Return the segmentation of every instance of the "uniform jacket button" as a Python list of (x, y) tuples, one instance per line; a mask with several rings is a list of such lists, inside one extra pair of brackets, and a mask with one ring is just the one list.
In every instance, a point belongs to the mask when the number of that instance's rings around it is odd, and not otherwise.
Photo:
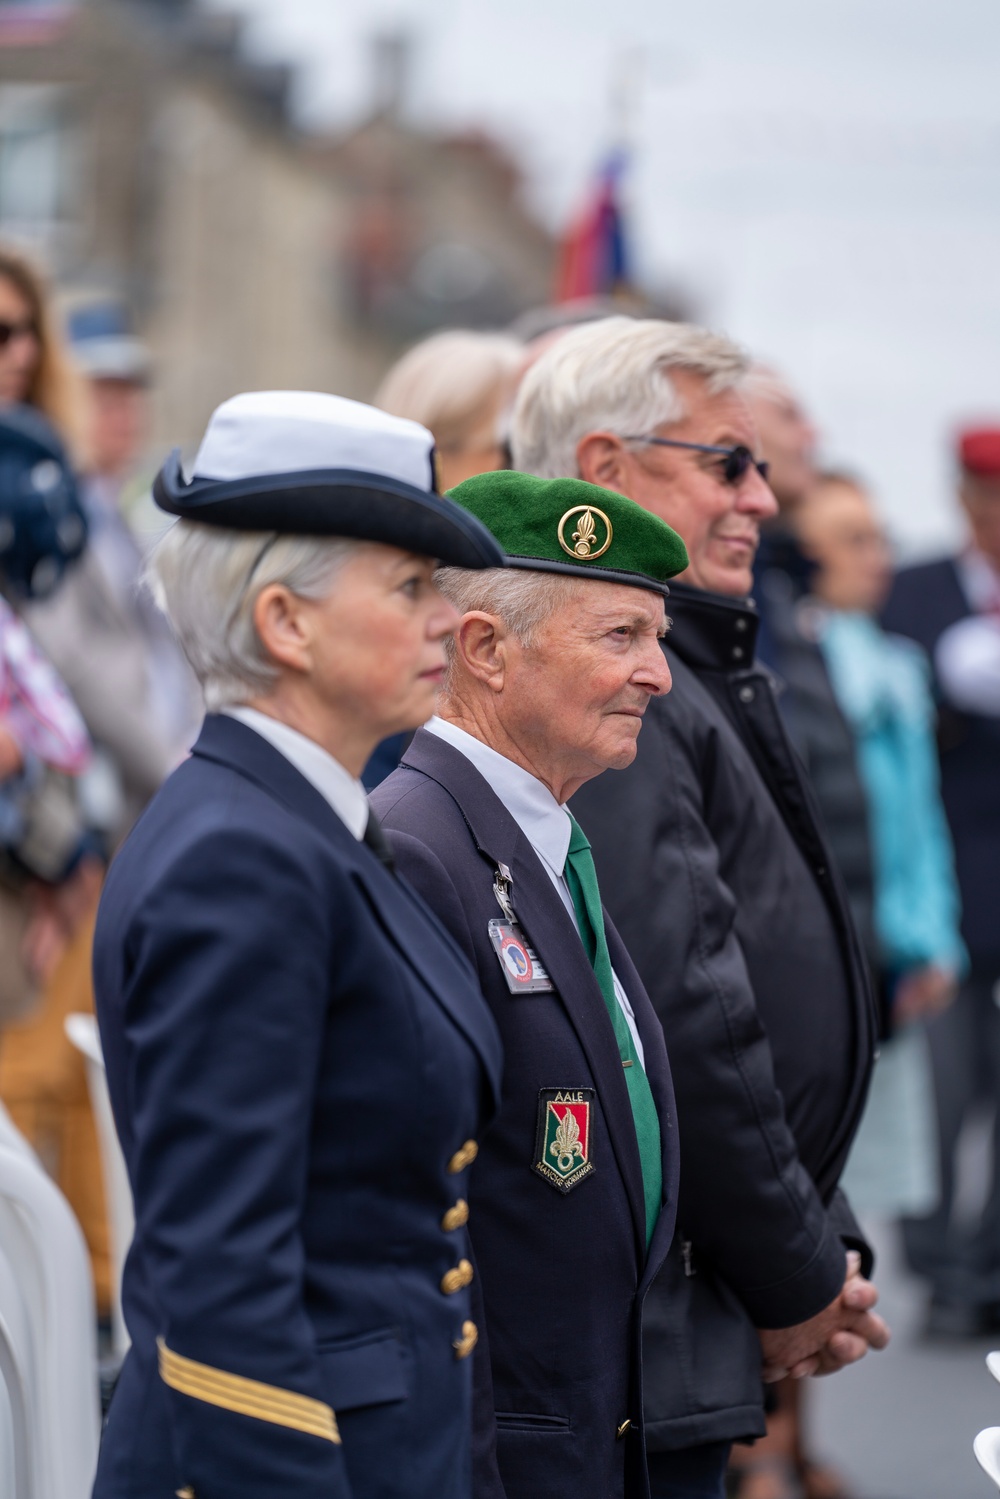
[(473, 1278), (473, 1267), (468, 1260), (462, 1259), (457, 1266), (446, 1272), (440, 1283), (442, 1291), (446, 1294), (454, 1294), (469, 1285)]
[(465, 1225), (469, 1218), (469, 1208), (467, 1202), (460, 1197), (452, 1207), (447, 1210), (442, 1219), (442, 1228), (448, 1232), (453, 1231)]
[(478, 1328), (474, 1322), (468, 1320), (462, 1323), (461, 1337), (453, 1342), (456, 1358), (461, 1360), (467, 1357), (474, 1349), (478, 1341)]
[(176, 1499), (196, 1499), (194, 1488), (188, 1485), (181, 1488), (175, 1491)]
[(627, 1436), (631, 1430), (635, 1429), (634, 1424), (630, 1419), (627, 1419), (617, 1427), (616, 1437), (620, 1440)]
[(478, 1143), (473, 1140), (468, 1140), (453, 1155), (447, 1165), (448, 1174), (458, 1174), (472, 1164), (478, 1154)]

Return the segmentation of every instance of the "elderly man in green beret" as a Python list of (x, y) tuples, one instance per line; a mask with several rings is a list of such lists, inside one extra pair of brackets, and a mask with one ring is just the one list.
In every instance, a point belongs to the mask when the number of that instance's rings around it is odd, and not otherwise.
[(504, 1039), (506, 1067), (500, 1116), (481, 1147), (471, 1179), (474, 1295), (479, 1305), (474, 1438), (476, 1499), (638, 1499), (646, 1493), (641, 1390), (640, 1316), (646, 1289), (664, 1262), (673, 1234), (678, 1172), (672, 1086), (663, 1033), (632, 963), (602, 906), (589, 844), (564, 804), (579, 786), (605, 770), (630, 765), (646, 706), (671, 687), (660, 641), (666, 630), (667, 580), (687, 565), (685, 547), (668, 525), (626, 498), (575, 479), (547, 481), (502, 471), (478, 476), (451, 490), (451, 497), (486, 524), (508, 555), (506, 569), (438, 572), (439, 585), (461, 613), (437, 717), (418, 733), (399, 767), (372, 797), (402, 873), (415, 885), (473, 963)]

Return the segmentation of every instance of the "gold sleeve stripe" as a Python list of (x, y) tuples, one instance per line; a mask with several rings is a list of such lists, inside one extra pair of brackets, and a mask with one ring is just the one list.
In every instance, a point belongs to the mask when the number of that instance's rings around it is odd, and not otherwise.
[(174, 1353), (161, 1338), (157, 1340), (160, 1376), (167, 1385), (181, 1393), (215, 1406), (319, 1437), (340, 1444), (341, 1440), (334, 1411), (323, 1402), (254, 1380), (224, 1372)]

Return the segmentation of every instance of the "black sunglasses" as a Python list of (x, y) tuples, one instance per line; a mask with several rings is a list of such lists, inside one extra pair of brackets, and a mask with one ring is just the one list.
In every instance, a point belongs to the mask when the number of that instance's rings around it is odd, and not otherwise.
[(16, 323), (0, 319), (0, 348), (6, 347), (16, 336), (30, 335), (37, 338), (38, 332), (36, 322), (32, 317)]
[(733, 447), (709, 445), (673, 440), (652, 436), (628, 436), (621, 440), (647, 444), (687, 449), (726, 456), (723, 468), (723, 477), (728, 484), (735, 485), (741, 481), (752, 466), (762, 478), (766, 483), (770, 466), (767, 461), (756, 459), (750, 449), (743, 443)]

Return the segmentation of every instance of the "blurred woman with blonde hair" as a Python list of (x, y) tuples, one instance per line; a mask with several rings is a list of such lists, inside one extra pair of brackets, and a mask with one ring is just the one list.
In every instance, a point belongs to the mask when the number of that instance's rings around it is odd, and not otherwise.
[(84, 411), (84, 393), (81, 378), (73, 366), (53, 314), (51, 296), (41, 274), (26, 257), (8, 246), (0, 246), (0, 405), (20, 403), (36, 408), (50, 421), (73, 452), (79, 457)]
[(388, 372), (374, 398), (374, 404), (392, 415), (414, 419), (430, 430), (435, 438), (440, 487), (443, 492), (473, 475), (510, 466), (506, 440), (507, 417), (513, 401), (524, 358), (523, 345), (507, 334), (466, 330), (452, 330), (434, 334), (407, 351)]

